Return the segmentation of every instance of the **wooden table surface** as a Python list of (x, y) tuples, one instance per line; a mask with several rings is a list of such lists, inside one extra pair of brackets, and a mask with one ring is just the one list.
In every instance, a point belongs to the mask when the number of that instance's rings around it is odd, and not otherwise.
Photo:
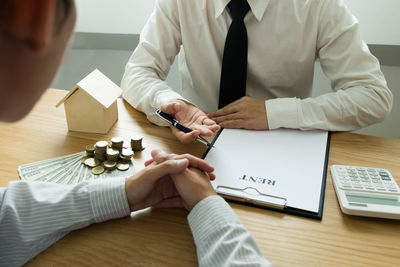
[[(400, 266), (400, 221), (349, 216), (342, 213), (337, 200), (329, 172), (328, 171), (323, 219), (319, 221), (254, 207), (230, 203), (238, 216), (256, 240), (264, 256), (277, 266)], [(129, 217), (90, 226), (84, 229), (74, 231), (29, 262), (27, 266), (71, 266), (75, 265), (92, 266), (197, 266), (196, 250), (186, 218), (187, 212), (181, 209), (148, 209), (133, 214)], [(102, 139), (109, 140), (114, 136), (129, 138), (132, 134), (140, 134), (144, 137), (143, 143), (146, 148), (143, 152), (135, 154), (135, 168), (141, 170), (152, 149), (158, 148), (172, 153), (190, 153), (200, 157), (205, 151), (204, 145), (198, 143), (185, 145), (178, 142), (168, 128), (158, 127), (150, 123), (143, 114), (133, 109), (129, 104), (119, 99), (119, 120), (107, 135), (72, 132), (68, 132), (63, 107), (55, 108), (55, 104), (68, 92), (60, 90), (49, 89), (43, 96), (32, 112), (24, 119), (14, 124), (0, 123), (0, 137), (2, 141), (0, 161), (0, 186), (6, 186), (9, 181), (19, 179), (16, 169), (19, 165), (69, 154), (84, 150), (85, 145)], [(332, 133), (328, 165), (337, 164), (378, 167), (388, 169), (400, 185), (400, 140), (374, 137), (348, 133)]]

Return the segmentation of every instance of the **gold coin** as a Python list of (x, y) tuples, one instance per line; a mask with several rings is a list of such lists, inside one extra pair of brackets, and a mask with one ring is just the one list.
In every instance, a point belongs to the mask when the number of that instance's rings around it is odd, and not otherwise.
[(96, 175), (102, 174), (105, 170), (103, 166), (97, 166), (92, 169), (92, 173)]
[(97, 149), (95, 152), (94, 150), (94, 155), (105, 156), (106, 155), (106, 151), (104, 150), (105, 151), (102, 150), (98, 151)]
[(131, 136), (131, 140), (135, 141), (138, 140), (142, 140), (142, 136), (137, 134)]
[(95, 148), (100, 149), (104, 149), (105, 151), (106, 147), (107, 149), (108, 143), (107, 141), (98, 141), (95, 146)]
[(110, 171), (115, 169), (117, 164), (115, 161), (105, 161), (104, 163), (103, 161), (103, 166), (106, 170), (110, 170)]
[(118, 144), (123, 143), (123, 138), (121, 137), (113, 137), (111, 140), (112, 143), (114, 144)]
[(81, 158), (81, 163), (85, 164), (86, 159), (90, 158), (88, 157), (90, 156), (85, 156)]
[(93, 168), (94, 167), (98, 166), (100, 163), (101, 162), (97, 159), (93, 158), (89, 157), (91, 158), (87, 158), (84, 163), (85, 165)]
[(94, 152), (95, 148), (95, 145), (94, 144), (90, 144), (86, 146), (86, 152)]
[(118, 152), (121, 152), (123, 148), (123, 143), (112, 143), (111, 148), (118, 150)]
[(122, 150), (121, 155), (126, 158), (129, 158), (133, 156), (134, 152), (133, 153), (132, 149), (126, 149), (126, 148)]
[(131, 161), (131, 157), (125, 157), (121, 155), (119, 157), (119, 162), (124, 163), (129, 163)]
[(144, 147), (142, 145), (142, 136), (138, 135), (135, 135), (131, 137), (131, 147), (133, 151), (140, 151), (144, 150)]
[(121, 171), (125, 171), (129, 169), (129, 163), (118, 163), (117, 165), (117, 169)]
[(107, 152), (107, 156), (113, 157), (117, 157), (119, 155), (119, 151), (116, 149), (112, 148), (108, 148), (106, 154)]

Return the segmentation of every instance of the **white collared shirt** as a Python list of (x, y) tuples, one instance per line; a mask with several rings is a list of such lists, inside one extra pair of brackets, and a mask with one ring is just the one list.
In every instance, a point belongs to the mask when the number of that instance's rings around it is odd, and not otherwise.
[[(392, 106), (392, 94), (388, 88), (377, 59), (370, 53), (368, 47), (361, 39), (357, 20), (349, 11), (342, 0), (247, 0), (251, 8), (244, 20), (248, 34), (247, 96), (265, 99), (268, 121), (270, 129), (280, 128), (319, 129), (340, 131), (357, 129), (382, 120), (388, 115)], [(140, 42), (129, 61), (122, 82), (123, 96), (131, 105), (147, 114), (149, 120), (160, 125), (165, 125), (155, 114), (155, 110), (164, 102), (174, 99), (182, 99), (193, 103), (203, 110), (212, 111), (217, 110), (218, 102), (221, 67), (226, 34), (231, 23), (231, 18), (227, 9), (228, 0), (158, 0), (155, 9), (141, 33)], [(331, 81), (333, 92), (310, 99), (313, 85), (315, 59), (319, 59), (324, 72)], [(173, 62), (182, 46), (179, 63), (182, 86), (182, 96), (174, 91), (164, 81)]]

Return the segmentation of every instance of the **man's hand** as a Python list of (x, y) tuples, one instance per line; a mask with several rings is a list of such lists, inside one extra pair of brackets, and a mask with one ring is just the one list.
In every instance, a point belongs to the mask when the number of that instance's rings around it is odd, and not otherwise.
[(177, 160), (167, 160), (160, 164), (154, 164), (147, 167), (126, 180), (125, 187), (127, 197), (131, 211), (136, 211), (155, 205), (164, 200), (178, 195), (174, 185), (171, 179), (170, 175), (182, 172), (189, 166), (189, 160), (185, 159), (181, 159)]
[(170, 206), (173, 201), (180, 201), (187, 210), (191, 211), (192, 209), (197, 203), (206, 198), (213, 195), (216, 195), (216, 193), (212, 186), (208, 177), (205, 173), (200, 170), (196, 168), (187, 168), (184, 172), (172, 175), (172, 179), (175, 185), (176, 189), (180, 196), (174, 199), (170, 199)]
[(185, 171), (190, 166), (197, 168), (202, 171), (207, 179), (215, 179), (214, 168), (203, 160), (188, 154), (180, 155), (168, 154), (159, 150), (153, 150), (152, 155), (153, 159), (149, 160), (145, 163), (146, 168), (141, 171), (130, 178), (126, 180), (125, 187), (126, 192), (131, 211), (134, 211), (153, 206), (172, 207), (183, 207), (183, 202), (178, 203), (170, 200), (179, 197), (179, 193), (176, 189), (175, 185), (170, 175), (181, 173)]
[(239, 128), (255, 130), (269, 130), (267, 116), (266, 112), (265, 101), (260, 99), (252, 98), (245, 96), (238, 100), (229, 104), (226, 106), (214, 112), (208, 114), (209, 118), (213, 120), (217, 123), (223, 128)]
[[(216, 194), (210, 182), (210, 178), (215, 179), (215, 174), (210, 175), (207, 165), (209, 165), (205, 161), (192, 156), (189, 168), (182, 172), (171, 174), (172, 180), (175, 185), (176, 191), (174, 196), (164, 200), (156, 205), (156, 207), (184, 207), (189, 211), (199, 202), (209, 196), (216, 195)], [(161, 153), (158, 151), (153, 151), (152, 154), (153, 162), (159, 164), (165, 163), (174, 159), (178, 159), (183, 156)]]
[(152, 159), (147, 160), (144, 164), (146, 167), (153, 163), (154, 162), (156, 162), (156, 164), (164, 162), (168, 160), (176, 160), (185, 159), (189, 160), (189, 166), (192, 167), (197, 168), (201, 170), (207, 174), (209, 176), (210, 180), (214, 180), (216, 178), (214, 172), (213, 174), (214, 169), (211, 165), (204, 160), (194, 156), (190, 154), (183, 154), (179, 155), (173, 154), (168, 154), (160, 150), (156, 149), (151, 152)]
[(216, 122), (208, 118), (206, 114), (195, 106), (184, 101), (180, 100), (173, 100), (161, 106), (161, 110), (166, 113), (173, 117), (180, 122), (186, 126), (193, 130), (193, 131), (189, 133), (185, 133), (172, 126), (170, 126), (174, 135), (183, 143), (189, 143), (195, 140), (199, 135), (206, 136), (211, 136), (221, 128), (216, 123)]

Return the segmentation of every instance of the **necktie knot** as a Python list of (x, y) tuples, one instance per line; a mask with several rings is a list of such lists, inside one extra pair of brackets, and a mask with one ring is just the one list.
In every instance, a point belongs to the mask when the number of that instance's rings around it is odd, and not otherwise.
[(247, 1), (248, 0), (231, 0), (229, 4), (228, 5), (232, 19), (233, 20), (242, 20), (250, 9), (250, 7)]

